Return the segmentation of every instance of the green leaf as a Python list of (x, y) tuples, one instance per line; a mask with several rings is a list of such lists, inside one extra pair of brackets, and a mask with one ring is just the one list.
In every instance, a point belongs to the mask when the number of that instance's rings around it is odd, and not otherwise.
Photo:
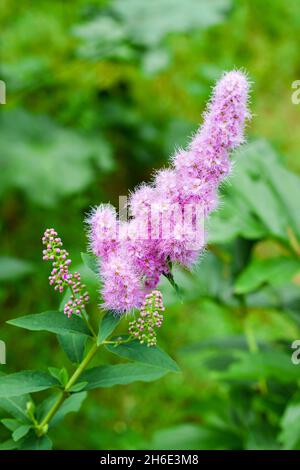
[(102, 343), (110, 336), (120, 321), (121, 317), (113, 314), (113, 313), (109, 311), (104, 316), (101, 323), (99, 328), (98, 337), (97, 341), (98, 345)]
[(273, 172), (273, 167), (278, 164), (278, 157), (267, 143), (263, 141), (256, 141), (242, 148), (236, 167), (232, 183), (232, 191), (245, 201), (250, 209), (263, 224), (271, 234), (286, 240), (286, 229), (288, 225), (288, 218), (283, 203), (277, 196), (265, 175), (262, 166), (262, 159), (268, 167), (270, 172)]
[(147, 345), (143, 344), (136, 340), (130, 342), (117, 345), (109, 344), (106, 345), (106, 349), (113, 353), (125, 358), (138, 362), (155, 366), (164, 370), (168, 371), (179, 372), (180, 370), (178, 366), (174, 360), (166, 353), (157, 346), (149, 347)]
[(43, 420), (52, 407), (56, 402), (58, 400), (58, 396), (63, 392), (60, 391), (56, 391), (50, 395), (40, 402), (37, 406), (35, 415), (37, 420), (40, 422)]
[(65, 386), (68, 380), (68, 373), (66, 369), (64, 368), (61, 369), (53, 367), (48, 367), (48, 369), (51, 375), (63, 386)]
[(208, 450), (215, 449), (219, 450), (228, 449), (235, 449), (240, 448), (241, 444), (239, 437), (230, 430), (217, 429), (193, 424), (186, 423), (166, 429), (162, 429), (156, 432), (150, 445), (150, 449), (179, 450), (191, 450), (195, 449)]
[[(2, 397), (0, 401), (0, 408), (2, 409), (19, 420), (23, 421), (24, 422), (28, 421), (28, 417), (26, 411), (26, 406), (27, 404), (30, 400), (30, 395), (26, 394), (26, 395), (6, 397), (6, 398)], [(1, 378), (0, 376), (0, 380), (1, 382)]]
[(126, 55), (130, 57), (130, 48), (125, 44), (126, 36), (126, 30), (120, 22), (108, 15), (102, 15), (92, 19), (86, 23), (75, 26), (71, 32), (82, 41), (78, 49), (78, 56), (86, 58), (110, 58), (119, 59), (126, 58)]
[(85, 347), (87, 340), (87, 336), (71, 333), (67, 335), (58, 335), (58, 339), (59, 343), (66, 354), (72, 363), (77, 364), (82, 361), (84, 355)]
[(8, 429), (13, 432), (14, 431), (20, 426), (20, 422), (18, 420), (9, 418), (3, 418), (5, 419), (1, 419), (1, 423)]
[(69, 391), (73, 393), (76, 392), (82, 391), (85, 387), (87, 384), (87, 382), (81, 382), (77, 383), (70, 388)]
[[(231, 335), (227, 334), (226, 336), (219, 336), (213, 337), (206, 339), (202, 339), (201, 341), (197, 342), (187, 345), (180, 349), (180, 353), (184, 354), (189, 353), (195, 353), (199, 351), (212, 350), (224, 351), (237, 350), (248, 350), (249, 346), (247, 340), (244, 335)], [(257, 346), (260, 348), (266, 347), (266, 343), (261, 341), (257, 341)]]
[(81, 318), (77, 316), (73, 316), (69, 318), (61, 312), (49, 311), (41, 313), (30, 315), (25, 316), (14, 319), (7, 322), (8, 324), (27, 329), (33, 331), (46, 331), (58, 334), (63, 335), (71, 333), (89, 336), (91, 334), (89, 330)]
[(260, 259), (254, 259), (238, 277), (235, 284), (235, 292), (239, 294), (244, 294), (252, 291), (258, 288), (264, 283), (269, 283), (274, 286), (278, 286), (290, 282), (296, 273), (300, 271), (300, 264), (297, 259), (285, 257), (275, 257), (273, 258), (258, 260)]
[(81, 253), (81, 257), (84, 264), (86, 266), (94, 273), (98, 276), (99, 276), (99, 260), (95, 255), (88, 253)]
[(37, 437), (37, 436), (33, 430), (30, 430), (30, 431), (27, 436), (24, 437), (21, 442), (20, 445), (19, 449), (22, 450), (51, 450), (52, 448), (52, 442), (50, 438), (46, 435), (45, 435), (41, 437)]
[(247, 239), (259, 239), (265, 236), (268, 231), (266, 229), (263, 223), (254, 216), (250, 209), (248, 204), (240, 197), (239, 197), (231, 190), (230, 194), (226, 193), (223, 199), (221, 209), (212, 213), (208, 221), (209, 226), (208, 233), (208, 242), (211, 244), (221, 243), (222, 244), (230, 242), (235, 239), (239, 235)]
[(182, 296), (181, 291), (178, 285), (175, 280), (173, 275), (171, 271), (169, 272), (164, 274), (164, 275), (174, 289), (180, 301), (182, 302)]
[(48, 367), (49, 372), (51, 375), (53, 377), (58, 380), (61, 384), (60, 375), (61, 369), (53, 367)]
[[(46, 207), (54, 206), (59, 199), (78, 193), (89, 185), (95, 176), (94, 163), (101, 169), (103, 173), (112, 169), (111, 149), (109, 143), (99, 135), (80, 134), (80, 132), (57, 125), (52, 119), (42, 115), (36, 116), (20, 109), (10, 109), (1, 120), (1, 127), (4, 131), (2, 140), (1, 159), (5, 162), (4, 169), (0, 175), (0, 187), (2, 191), (8, 187), (12, 187), (24, 192), (30, 200), (39, 206)], [(18, 139), (13, 138), (17, 128)]]
[(83, 390), (83, 392), (73, 394), (65, 400), (59, 409), (56, 413), (53, 418), (49, 424), (49, 428), (51, 428), (58, 424), (66, 415), (72, 412), (78, 412), (80, 409), (84, 400), (85, 400), (87, 396), (87, 392)]
[(51, 375), (44, 372), (36, 371), (23, 371), (0, 377), (0, 397), (10, 398), (10, 397), (22, 395), (28, 393), (33, 393), (50, 388), (54, 386), (58, 386), (59, 384)]
[(298, 201), (300, 200), (300, 177), (282, 166), (279, 162), (271, 165), (268, 160), (261, 158), (260, 161), (260, 165), (263, 171), (265, 177), (268, 181), (274, 193), (281, 202), (284, 208), (286, 216), (289, 220), (289, 224), (300, 237), (300, 230), (299, 207)]
[(193, 30), (197, 30), (209, 27), (222, 21), (225, 15), (226, 11), (230, 6), (230, 0), (212, 0), (208, 2), (205, 0), (186, 0), (183, 2), (180, 0), (153, 0), (149, 2), (142, 2), (139, 0), (115, 0), (112, 6), (117, 16), (121, 18), (130, 38), (135, 43), (150, 47), (156, 46), (170, 33), (189, 33)]
[(283, 445), (285, 450), (300, 450), (300, 396), (298, 393), (288, 404), (281, 419), (280, 428), (281, 426), (281, 431), (279, 436), (279, 440)]
[(20, 426), (13, 432), (12, 437), (14, 441), (18, 441), (22, 438), (27, 435), (30, 430), (32, 426), (24, 424)]
[(33, 270), (32, 264), (24, 260), (6, 256), (0, 256), (0, 281), (14, 281), (22, 278), (30, 274)]
[(8, 439), (10, 440), (7, 440), (2, 443), (0, 443), (0, 451), (3, 450), (13, 450), (17, 448), (18, 446), (18, 444), (12, 439)]
[(164, 369), (150, 365), (135, 363), (129, 363), (131, 364), (109, 365), (99, 366), (88, 370), (83, 373), (81, 377), (83, 381), (87, 381), (88, 385), (84, 388), (87, 390), (103, 387), (110, 387), (116, 385), (130, 384), (136, 381), (142, 381), (147, 382), (155, 380), (165, 375), (168, 371)]
[(266, 351), (259, 351), (255, 353), (238, 351), (234, 354), (236, 361), (230, 365), (228, 369), (223, 372), (218, 373), (218, 375), (221, 379), (239, 381), (258, 381), (261, 379), (273, 379), (277, 380), (281, 383), (293, 383), (299, 381), (299, 370), (292, 364), (290, 355), (284, 353), (278, 350)]

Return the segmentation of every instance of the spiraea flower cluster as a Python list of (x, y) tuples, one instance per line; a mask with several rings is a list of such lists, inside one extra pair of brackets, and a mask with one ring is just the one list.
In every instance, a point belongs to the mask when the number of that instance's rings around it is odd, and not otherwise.
[(104, 307), (122, 313), (141, 306), (144, 296), (156, 287), (162, 274), (169, 275), (170, 266), (174, 263), (179, 263), (189, 268), (196, 262), (205, 244), (203, 221), (218, 204), (218, 188), (223, 179), (230, 173), (231, 165), (228, 153), (243, 142), (245, 121), (250, 117), (247, 105), (249, 86), (246, 76), (241, 71), (233, 71), (224, 74), (216, 86), (204, 117), (204, 122), (185, 150), (178, 150), (172, 158), (169, 167), (157, 172), (152, 183), (140, 186), (131, 194), (129, 202), (130, 219), (126, 221), (118, 220), (115, 209), (109, 205), (102, 205), (93, 211), (88, 219), (90, 246), (100, 262), (100, 273), (103, 278), (103, 291)]
[(76, 272), (72, 273), (68, 270), (71, 263), (68, 252), (62, 247), (63, 245), (61, 239), (53, 228), (51, 228), (46, 230), (42, 239), (42, 242), (45, 247), (43, 251), (43, 260), (48, 261), (52, 261), (52, 268), (48, 283), (61, 293), (64, 293), (65, 288), (69, 288), (71, 292), (71, 296), (64, 308), (64, 313), (69, 317), (73, 314), (80, 315), (84, 309), (86, 304), (89, 300), (89, 296), (85, 285), (81, 283), (80, 273)]
[(157, 341), (156, 340), (156, 329), (161, 327), (164, 318), (162, 313), (165, 309), (163, 305), (163, 301), (161, 292), (157, 290), (153, 290), (150, 294), (147, 294), (143, 302), (138, 318), (134, 320), (129, 323), (129, 332), (132, 337), (139, 340), (142, 344), (144, 343), (150, 346), (155, 346)]

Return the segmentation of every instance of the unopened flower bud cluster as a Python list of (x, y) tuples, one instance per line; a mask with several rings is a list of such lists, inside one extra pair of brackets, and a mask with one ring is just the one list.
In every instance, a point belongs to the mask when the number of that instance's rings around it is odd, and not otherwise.
[(135, 338), (139, 340), (141, 344), (145, 343), (149, 346), (155, 346), (157, 342), (156, 337), (156, 333), (155, 328), (160, 328), (162, 324), (164, 318), (162, 313), (165, 309), (163, 305), (163, 301), (161, 292), (157, 290), (153, 290), (150, 294), (146, 295), (145, 299), (142, 305), (140, 312), (139, 317), (133, 321), (129, 322), (129, 333)]
[(70, 299), (66, 304), (64, 308), (64, 313), (69, 317), (73, 314), (79, 315), (85, 307), (85, 305), (89, 300), (89, 296), (85, 285), (81, 283), (80, 273), (76, 272), (73, 273), (69, 272), (69, 265), (72, 263), (68, 252), (62, 248), (63, 244), (56, 231), (52, 228), (46, 230), (42, 239), (42, 242), (45, 247), (43, 251), (43, 260), (48, 261), (52, 261), (52, 270), (49, 279), (50, 286), (54, 286), (55, 291), (63, 292), (65, 288), (69, 287), (71, 291), (71, 295)]

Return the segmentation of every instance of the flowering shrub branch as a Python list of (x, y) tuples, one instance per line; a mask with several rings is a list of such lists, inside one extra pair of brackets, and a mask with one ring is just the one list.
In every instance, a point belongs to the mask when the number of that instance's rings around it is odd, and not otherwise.
[[(178, 366), (168, 355), (157, 346), (157, 330), (162, 326), (164, 309), (162, 295), (157, 288), (161, 275), (167, 276), (174, 288), (179, 290), (172, 274), (172, 265), (176, 262), (191, 269), (206, 244), (202, 222), (217, 205), (217, 191), (222, 180), (229, 174), (231, 167), (229, 152), (243, 142), (243, 133), (246, 119), (250, 117), (247, 105), (249, 83), (244, 74), (238, 71), (226, 73), (216, 86), (202, 126), (192, 139), (187, 149), (177, 151), (171, 160), (169, 168), (159, 171), (155, 176), (152, 184), (142, 185), (131, 194), (129, 205), (131, 216), (128, 221), (119, 220), (114, 208), (109, 205), (101, 205), (92, 211), (88, 219), (90, 247), (97, 259), (97, 273), (103, 281), (102, 293), (104, 314), (96, 332), (93, 327), (86, 309), (90, 296), (78, 272), (71, 272), (69, 254), (63, 247), (61, 239), (53, 228), (46, 230), (42, 240), (44, 246), (43, 259), (52, 262), (52, 269), (49, 278), (50, 285), (60, 293), (70, 290), (70, 298), (66, 301), (62, 312), (45, 312), (18, 318), (9, 322), (13, 325), (35, 331), (46, 331), (59, 335), (59, 341), (69, 358), (76, 366), (70, 378), (65, 368), (58, 369), (50, 367), (48, 372), (27, 370), (0, 377), (0, 395), (2, 406), (13, 397), (17, 410), (22, 410), (21, 418), (7, 403), (7, 411), (13, 415), (9, 425), (13, 432), (8, 445), (12, 448), (52, 448), (48, 430), (57, 423), (71, 410), (78, 411), (89, 390), (142, 380), (146, 382), (160, 378), (170, 371), (178, 372)], [(129, 361), (123, 364), (88, 367), (101, 347)], [(58, 395), (50, 403), (46, 400), (37, 408), (28, 393), (34, 393), (52, 388)], [(136, 315), (129, 323), (129, 335), (113, 336), (124, 314)]]

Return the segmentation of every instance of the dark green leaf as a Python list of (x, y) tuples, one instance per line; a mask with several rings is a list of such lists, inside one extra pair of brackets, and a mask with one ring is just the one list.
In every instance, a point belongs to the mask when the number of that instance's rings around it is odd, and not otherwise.
[(109, 311), (104, 316), (101, 322), (99, 329), (98, 338), (97, 342), (100, 344), (108, 338), (112, 333), (120, 321), (121, 317), (116, 315)]
[(106, 345), (106, 349), (119, 356), (138, 362), (155, 366), (163, 370), (176, 372), (180, 371), (179, 367), (173, 359), (166, 353), (156, 346), (150, 347), (144, 344), (141, 344), (139, 341), (135, 340), (130, 342), (117, 345), (109, 344)]
[(81, 382), (77, 383), (70, 388), (69, 391), (73, 393), (76, 392), (78, 392), (84, 389), (87, 384), (87, 382)]
[[(220, 351), (237, 350), (248, 350), (249, 346), (247, 340), (244, 335), (226, 335), (228, 336), (214, 337), (208, 339), (204, 339), (200, 341), (186, 346), (180, 349), (180, 353), (191, 353), (206, 350), (216, 350)], [(260, 341), (256, 343), (260, 349), (266, 347), (266, 343)]]
[(56, 392), (56, 391), (53, 393), (38, 404), (36, 410), (36, 419), (40, 422), (42, 421), (50, 410), (57, 400), (59, 395), (63, 392), (60, 391)]
[[(29, 401), (30, 403), (30, 395), (22, 395), (20, 396), (2, 397), (0, 401), (0, 408), (2, 409), (13, 416), (19, 420), (24, 422), (28, 421), (28, 418), (26, 412), (26, 406)], [(1, 382), (1, 378), (0, 376), (0, 380)]]
[(72, 363), (77, 364), (82, 361), (84, 355), (85, 347), (87, 340), (87, 336), (71, 333), (67, 335), (59, 335), (58, 338), (59, 343), (65, 352)]
[(111, 365), (100, 366), (90, 369), (83, 373), (81, 377), (83, 381), (87, 381), (88, 385), (84, 388), (88, 390), (101, 387), (110, 387), (116, 385), (130, 384), (136, 381), (142, 381), (147, 382), (155, 380), (165, 375), (168, 371), (164, 369), (146, 364), (134, 363), (129, 364)]
[(12, 325), (23, 328), (33, 331), (46, 331), (58, 334), (67, 334), (71, 333), (90, 336), (91, 334), (89, 330), (81, 318), (77, 316), (73, 316), (69, 318), (61, 312), (50, 311), (37, 314), (29, 315), (21, 317), (6, 322)]
[(285, 450), (291, 450), (295, 449), (299, 450), (300, 446), (300, 397), (298, 393), (288, 404), (281, 419), (280, 428), (281, 426), (281, 432), (279, 436), (279, 440), (283, 445)]
[(36, 371), (23, 371), (0, 377), (0, 397), (10, 398), (10, 397), (22, 395), (29, 393), (37, 392), (43, 390), (59, 385), (59, 384), (51, 375), (44, 372)]
[(290, 355), (277, 350), (268, 351), (259, 351), (255, 353), (248, 352), (236, 351), (234, 356), (236, 360), (228, 369), (218, 374), (220, 378), (228, 380), (247, 381), (258, 381), (261, 379), (275, 379), (282, 383), (293, 383), (299, 379), (299, 370), (292, 364)]
[(20, 426), (13, 432), (12, 437), (14, 441), (18, 441), (22, 438), (27, 435), (32, 426), (24, 424)]
[(24, 260), (6, 256), (0, 256), (0, 281), (13, 281), (19, 279), (28, 275), (33, 271), (33, 266), (29, 262)]
[(63, 386), (65, 386), (68, 380), (68, 374), (66, 369), (64, 368), (61, 369), (53, 367), (48, 367), (48, 369), (51, 375)]
[(59, 409), (54, 416), (52, 420), (49, 425), (50, 429), (56, 425), (69, 413), (73, 412), (77, 412), (79, 411), (81, 407), (83, 402), (87, 396), (87, 392), (83, 391), (83, 392), (73, 394), (65, 400)]
[(170, 283), (171, 285), (174, 289), (179, 299), (182, 301), (182, 294), (180, 289), (177, 283), (176, 283), (173, 275), (172, 272), (167, 272), (169, 273), (165, 273), (164, 275)]
[(81, 253), (81, 257), (84, 264), (93, 272), (98, 276), (99, 276), (99, 260), (95, 255), (88, 253)]
[(22, 450), (51, 450), (52, 448), (52, 442), (49, 437), (45, 435), (41, 437), (37, 437), (37, 436), (33, 430), (31, 430), (22, 440), (19, 449)]
[(263, 172), (265, 177), (269, 182), (273, 190), (277, 197), (281, 202), (289, 221), (289, 225), (300, 237), (300, 230), (299, 207), (298, 201), (300, 200), (300, 177), (282, 166), (279, 162), (277, 163), (272, 162), (272, 166), (266, 158), (261, 158), (259, 162), (261, 167), (263, 168)]
[(0, 451), (3, 450), (13, 450), (17, 448), (18, 446), (18, 444), (12, 439), (10, 439), (2, 443), (0, 443)]
[(8, 429), (13, 432), (14, 431), (20, 426), (20, 422), (17, 420), (15, 419), (5, 418), (1, 420), (1, 423)]
[(239, 276), (235, 284), (235, 292), (239, 294), (244, 294), (252, 291), (256, 289), (264, 283), (267, 282), (275, 286), (288, 283), (292, 281), (292, 279), (296, 273), (300, 272), (300, 263), (297, 259), (285, 257), (273, 257), (275, 258), (263, 259), (261, 260), (257, 259), (253, 260)]

